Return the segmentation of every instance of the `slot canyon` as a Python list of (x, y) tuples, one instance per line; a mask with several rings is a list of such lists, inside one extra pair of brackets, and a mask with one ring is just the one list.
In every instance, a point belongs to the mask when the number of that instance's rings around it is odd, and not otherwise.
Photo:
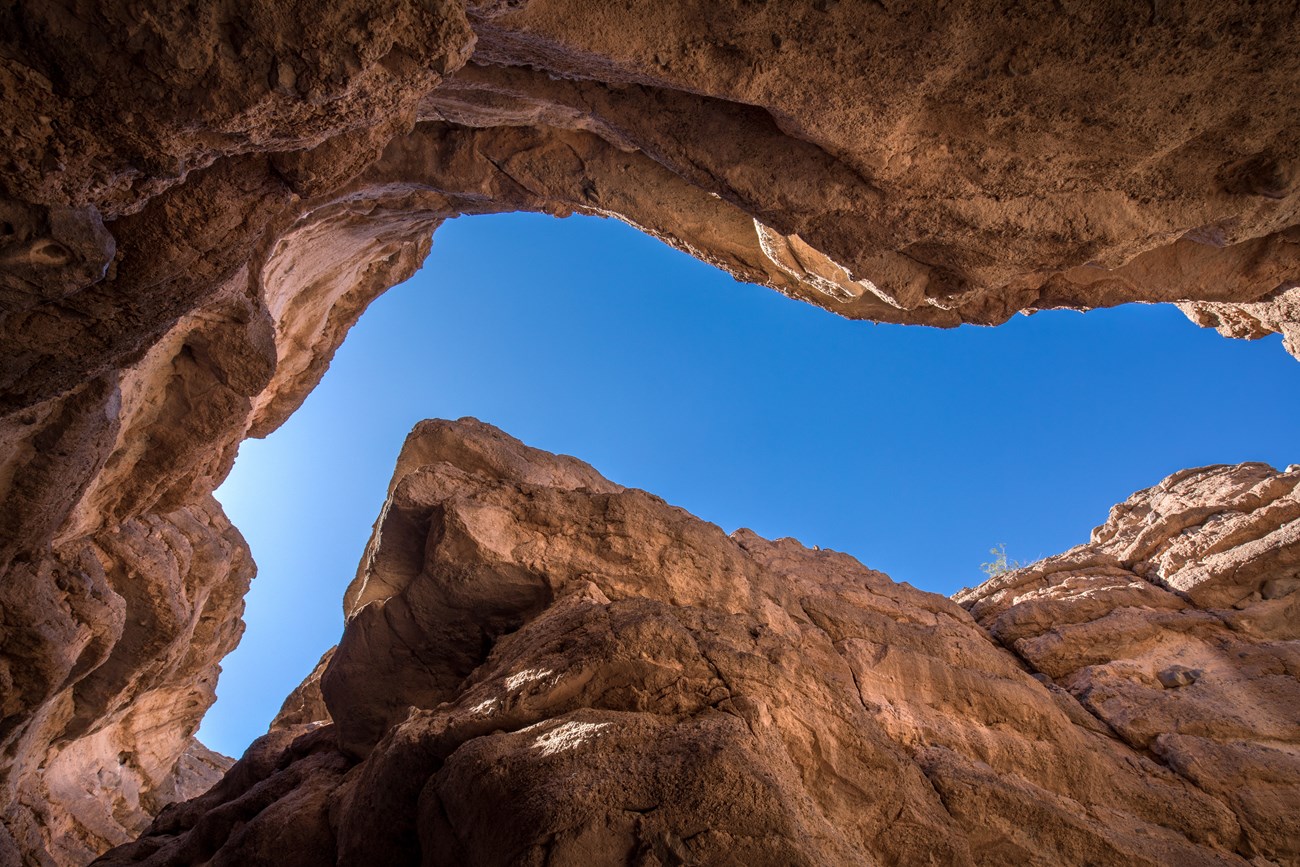
[(369, 303), (422, 267), (438, 226), (455, 217), (520, 211), (612, 217), (730, 274), (849, 319), (917, 326), (1001, 325), (1017, 313), (1163, 302), (1230, 339), (1276, 336), (1300, 360), (1300, 11), (1288, 2), (765, 0), (653, 3), (642, 0), (287, 0), (16, 0), (0, 10), (0, 613), (0, 865), (888, 865), (1300, 865), (1300, 467), (1247, 463), (1187, 468), (1117, 504), (1087, 542), (946, 597), (898, 583), (845, 554), (719, 527), (476, 419), (422, 421), (407, 438), (344, 606), (344, 633), (238, 762), (194, 737), (214, 698), (220, 661), (238, 645), (254, 557), (214, 496), (244, 439), (266, 437), (300, 407)]

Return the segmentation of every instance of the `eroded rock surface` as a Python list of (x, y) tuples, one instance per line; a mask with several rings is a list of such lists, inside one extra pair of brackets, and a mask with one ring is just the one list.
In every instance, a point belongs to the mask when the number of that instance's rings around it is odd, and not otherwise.
[(4, 823), (0, 831), (0, 864), (78, 864), (138, 834), (166, 803), (195, 796), (219, 779), (231, 761), (206, 749), (192, 737), (204, 712), (214, 702), (218, 660), (234, 648), (244, 628), (239, 618), (253, 568), (244, 542), (210, 497), (201, 506), (133, 519), (114, 529), (56, 547), (51, 558), (35, 563), (16, 561), (0, 591), (6, 642), (0, 670), (7, 722), (0, 734), (7, 773), (3, 778)]
[[(84, 680), (145, 684), (174, 696), (205, 694), (238, 630), (239, 588), (251, 572), (241, 543), (222, 528), (227, 566), (208, 565), (162, 607), (204, 603), (223, 635), (193, 644), (208, 656), (162, 666), (144, 650), (174, 646), (171, 627), (125, 629), (119, 611), (157, 586), (157, 558), (103, 541), (186, 513), (219, 525), (208, 496), (228, 471), (240, 440), (269, 433), (300, 404), (367, 303), (420, 267), (439, 223), (452, 216), (517, 210), (614, 216), (735, 274), (853, 318), (944, 326), (1001, 322), (1019, 310), (1175, 301), (1196, 321), (1238, 338), (1281, 332), (1297, 353), (1299, 20), (1288, 2), (885, 3), (633, 2), (605, 6), (572, 0), (389, 0), (93, 3), (20, 0), (0, 8), (0, 585), (5, 601), (0, 649), (0, 792), (43, 792), (44, 758), (112, 728), (122, 752), (152, 754), (142, 791), (165, 792), (163, 765), (178, 766), (204, 701), (158, 704), (146, 748)], [(0, 809), (0, 859), (54, 858), (112, 834), (66, 830), (106, 824), (63, 812), (65, 800), (36, 795)], [(97, 792), (100, 763), (87, 761), (74, 787)]]
[(1261, 463), (1183, 471), (1115, 507), (1088, 544), (995, 579), (956, 597), (1004, 646), (1069, 693), (1127, 743), (1150, 754), (1234, 809), (1254, 850), (1279, 863), (1300, 863), (1300, 624), (1300, 466), (1282, 474)]
[[(206, 796), (167, 809), (143, 837), (106, 855), (98, 864), (920, 864), (1261, 864), (1293, 861), (1300, 787), (1279, 758), (1292, 754), (1298, 701), (1293, 639), (1271, 627), (1237, 628), (1190, 603), (1150, 605), (1148, 596), (1171, 593), (1131, 574), (1131, 620), (1181, 636), (1161, 666), (1182, 662), (1202, 671), (1192, 685), (1166, 690), (1151, 676), (1103, 695), (1044, 663), (1044, 676), (953, 601), (900, 584), (844, 555), (739, 531), (730, 535), (645, 492), (615, 486), (578, 461), (526, 448), (487, 424), (425, 421), (412, 433), (347, 603), (348, 627), (319, 679), (331, 722), (276, 725)], [(1276, 623), (1271, 611), (1300, 597), (1280, 590), (1274, 565), (1246, 575), (1249, 544), (1279, 527), (1300, 477), (1245, 464), (1178, 478), (1119, 507), (1151, 521), (1101, 532), (1113, 544), (1174, 568), (1196, 557), (1215, 567), (1196, 585), (1243, 601), (1242, 623)], [(1126, 672), (1155, 664), (1134, 658), (1127, 635), (1113, 630), (1086, 644), (1094, 666)], [(1048, 623), (1087, 623), (1101, 609), (1090, 597), (1056, 595)], [(1170, 525), (1192, 526), (1217, 511), (1231, 514), (1216, 535), (1168, 546)], [(1197, 745), (1152, 748), (1123, 729), (1124, 712), (1175, 742), (1185, 736)], [(970, 596), (990, 599), (1032, 579), (1007, 575)], [(1197, 631), (1234, 643), (1209, 660)]]

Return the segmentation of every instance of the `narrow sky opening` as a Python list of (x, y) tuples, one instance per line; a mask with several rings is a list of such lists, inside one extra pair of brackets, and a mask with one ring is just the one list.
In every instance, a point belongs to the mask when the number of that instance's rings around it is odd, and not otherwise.
[(213, 749), (237, 756), (266, 727), (282, 701), (342, 631), (341, 595), (353, 576), (405, 434), (422, 418), (476, 416), (537, 447), (577, 455), (620, 484), (644, 488), (730, 531), (740, 526), (846, 552), (902, 581), (945, 595), (978, 582), (990, 547), (1003, 542), (1010, 557), (1028, 561), (1083, 543), (1112, 505), (1180, 468), (1252, 460), (1283, 466), (1300, 460), (1300, 366), (1273, 337), (1252, 343), (1229, 340), (1193, 325), (1173, 307), (1132, 305), (1087, 313), (1051, 312), (1015, 319), (1001, 327), (942, 330), (853, 322), (734, 279), (613, 220), (515, 214), (458, 219), (441, 227), (424, 270), (377, 301), (351, 333), (323, 381), (299, 412), (267, 440), (245, 442), (233, 473), (216, 495), (248, 539), (261, 571), (248, 597), (245, 639), (223, 665), (217, 701), (199, 735)]

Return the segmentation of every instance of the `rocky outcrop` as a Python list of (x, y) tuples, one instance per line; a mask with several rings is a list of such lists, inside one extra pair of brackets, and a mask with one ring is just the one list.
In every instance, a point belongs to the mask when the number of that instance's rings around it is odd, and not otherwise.
[(137, 835), (165, 803), (198, 795), (218, 779), (232, 761), (206, 749), (192, 737), (202, 715), (215, 699), (216, 662), (235, 647), (244, 627), (238, 618), (253, 570), (245, 544), (210, 497), (201, 506), (129, 520), (122, 526), (56, 547), (51, 557), (36, 563), (16, 561), (0, 591), (6, 652), (0, 664), (6, 719), (0, 737), (8, 773), (3, 779), (4, 823), (0, 839), (0, 863), (77, 864)]
[[(1290, 772), (1300, 700), (1293, 618), (1276, 613), (1299, 598), (1279, 559), (1260, 561), (1254, 543), (1295, 526), (1299, 473), (1279, 474), (1257, 464), (1196, 471), (1134, 496), (1099, 533), (1110, 575), (1140, 561), (1202, 590), (1203, 607), (1132, 572), (1117, 626), (1096, 627), (1113, 600), (1083, 591), (1084, 579), (1043, 565), (1001, 577), (964, 597), (981, 618), (1086, 631), (1091, 640), (1037, 641), (1056, 658), (1024, 650), (1003, 625), (988, 631), (953, 601), (894, 582), (845, 555), (740, 531), (730, 535), (642, 491), (620, 488), (575, 460), (528, 449), (487, 424), (424, 421), (407, 440), (389, 495), (346, 603), (348, 626), (319, 679), (330, 720), (275, 726), (206, 796), (167, 809), (141, 839), (108, 853), (98, 864), (875, 864), (1254, 864), (1294, 862), (1300, 783)], [(1086, 570), (1079, 551), (1050, 561)], [(1188, 685), (1160, 686), (1171, 670)]]
[(1300, 465), (1280, 474), (1261, 463), (1183, 471), (1115, 507), (1088, 544), (995, 579), (956, 597), (995, 638), (1043, 677), (1067, 691), (1130, 746), (1154, 757), (1233, 809), (1253, 850), (1278, 863), (1300, 863), (1300, 828), (1296, 800), (1300, 793)]
[[(0, 641), (0, 790), (42, 792), (45, 757), (112, 730), (123, 752), (153, 754), (141, 792), (168, 792), (163, 765), (177, 769), (206, 700), (158, 703), (142, 747), (105, 701), (101, 681), (175, 695), (206, 695), (235, 633), (248, 556), (209, 500), (244, 437), (266, 435), (300, 404), (367, 303), (418, 268), (442, 219), (516, 209), (615, 216), (735, 274), (853, 318), (934, 325), (1001, 322), (1019, 310), (1175, 301), (1196, 321), (1238, 338), (1281, 332), (1296, 346), (1299, 24), (1288, 3), (895, 3), (626, 3), (600, 8), (573, 0), (342, 0), (328, 4), (263, 0), (187, 5), (161, 0), (50, 3), (22, 0), (0, 9), (0, 578), (5, 615)], [(62, 852), (64, 829), (103, 822), (60, 813), (66, 800), (39, 795), (0, 804), (0, 859)], [(226, 561), (186, 573), (185, 589), (150, 595), (181, 568), (109, 540), (171, 523), (197, 547), (226, 546)], [(211, 614), (210, 634), (182, 654), (173, 626), (127, 629), (118, 613), (141, 601)], [(97, 792), (99, 763), (86, 761), (76, 791)], [(68, 851), (114, 835), (74, 833)]]
[(292, 691), (282, 704), (281, 708), (271, 723), (270, 730), (288, 729), (305, 724), (320, 723), (329, 723), (331, 719), (321, 689), (321, 679), (337, 648), (333, 647), (324, 653), (312, 672)]

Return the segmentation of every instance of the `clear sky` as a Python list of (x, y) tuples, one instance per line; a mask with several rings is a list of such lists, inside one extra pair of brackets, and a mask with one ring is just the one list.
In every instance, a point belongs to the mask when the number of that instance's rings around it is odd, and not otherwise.
[(1030, 561), (1084, 542), (1112, 505), (1178, 469), (1256, 459), (1280, 466), (1300, 461), (1300, 364), (1285, 353), (1277, 336), (1255, 342), (1227, 340), (1195, 326), (1173, 307), (1136, 305), (1087, 313), (1051, 312), (1016, 318), (1002, 327), (941, 330), (854, 322), (733, 279), (616, 221), (517, 214), (456, 219), (440, 228), (424, 270), (374, 303), (348, 338), (321, 384), (294, 417), (265, 441), (248, 441), (218, 498), (247, 538), (261, 570), (247, 599), (246, 637), (224, 664), (217, 701), (199, 735), (211, 748), (236, 756), (268, 726), (280, 703), (342, 632), (342, 592), (352, 578), (404, 437), (421, 418), (476, 416), (537, 447), (578, 456), (618, 483), (647, 489), (730, 531), (738, 527), (844, 551), (902, 581), (946, 595), (979, 581), (990, 546), (1003, 542), (1010, 557)]

